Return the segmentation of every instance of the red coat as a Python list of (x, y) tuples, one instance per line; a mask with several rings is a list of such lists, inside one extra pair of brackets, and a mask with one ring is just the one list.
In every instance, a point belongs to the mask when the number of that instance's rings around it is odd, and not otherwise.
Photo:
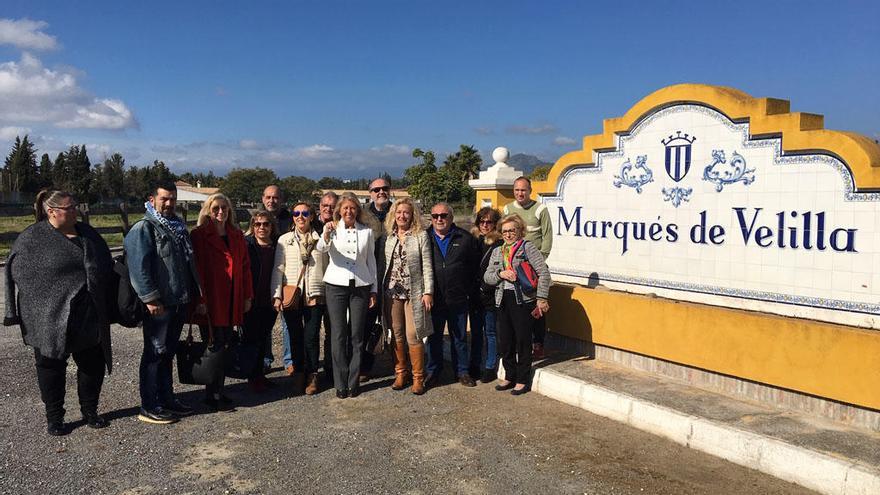
[[(244, 301), (253, 298), (253, 291), (249, 257), (245, 241), (242, 232), (237, 229), (227, 228), (228, 247), (211, 222), (194, 229), (191, 234), (195, 260), (203, 292), (197, 303), (206, 303), (212, 325), (217, 326), (242, 325), (244, 318)], [(192, 322), (202, 324), (206, 323), (204, 316), (193, 314)]]

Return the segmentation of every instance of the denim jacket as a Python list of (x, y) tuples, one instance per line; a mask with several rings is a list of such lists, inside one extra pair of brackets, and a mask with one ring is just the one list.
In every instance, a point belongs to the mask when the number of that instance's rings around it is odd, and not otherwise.
[(124, 239), (124, 244), (131, 283), (139, 297), (145, 303), (159, 301), (166, 306), (186, 304), (196, 299), (201, 291), (198, 283), (199, 279), (193, 258), (187, 261), (184, 253), (174, 243), (173, 234), (151, 218), (146, 217), (134, 225)]

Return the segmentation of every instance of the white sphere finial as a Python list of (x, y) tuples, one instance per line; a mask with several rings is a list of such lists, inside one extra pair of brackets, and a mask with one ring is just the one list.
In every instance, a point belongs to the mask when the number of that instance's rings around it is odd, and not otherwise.
[(500, 162), (502, 163), (507, 161), (509, 157), (509, 150), (505, 147), (498, 147), (493, 150), (492, 157), (495, 162)]

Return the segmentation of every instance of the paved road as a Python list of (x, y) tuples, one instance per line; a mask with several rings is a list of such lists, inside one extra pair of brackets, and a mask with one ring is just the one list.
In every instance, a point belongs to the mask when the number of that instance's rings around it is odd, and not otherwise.
[[(0, 328), (0, 493), (20, 494), (71, 493), (470, 493), (645, 493), (668, 494), (701, 493), (804, 493), (803, 489), (531, 393), (517, 398), (482, 385), (470, 390), (453, 383), (430, 391), (423, 397), (390, 390), (388, 377), (373, 380), (359, 399), (337, 400), (330, 390), (313, 397), (290, 397), (286, 379), (275, 375), (278, 386), (265, 395), (255, 395), (238, 381), (228, 391), (241, 402), (235, 413), (199, 414), (171, 426), (147, 425), (136, 420), (137, 361), (141, 344), (138, 330), (114, 329), (115, 372), (106, 382), (101, 409), (112, 421), (110, 428), (97, 432), (79, 424), (71, 434), (60, 439), (47, 436), (30, 352), (20, 342), (17, 328)], [(68, 387), (68, 421), (79, 420), (71, 363)], [(181, 388), (183, 399), (197, 405), (202, 394), (195, 387)], [(379, 367), (388, 370), (387, 359)]]

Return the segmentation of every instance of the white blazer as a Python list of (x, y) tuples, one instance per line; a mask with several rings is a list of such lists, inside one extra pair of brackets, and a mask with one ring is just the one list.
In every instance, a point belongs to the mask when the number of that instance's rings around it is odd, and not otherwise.
[(371, 228), (356, 222), (354, 228), (345, 228), (340, 220), (337, 224), (337, 228), (330, 236), (330, 242), (325, 242), (323, 232), (316, 246), (316, 250), (325, 253), (329, 253), (329, 262), (324, 273), (323, 282), (341, 286), (348, 286), (351, 280), (355, 281), (355, 287), (371, 286), (371, 292), (377, 293), (377, 272), (375, 254), (375, 241)]

